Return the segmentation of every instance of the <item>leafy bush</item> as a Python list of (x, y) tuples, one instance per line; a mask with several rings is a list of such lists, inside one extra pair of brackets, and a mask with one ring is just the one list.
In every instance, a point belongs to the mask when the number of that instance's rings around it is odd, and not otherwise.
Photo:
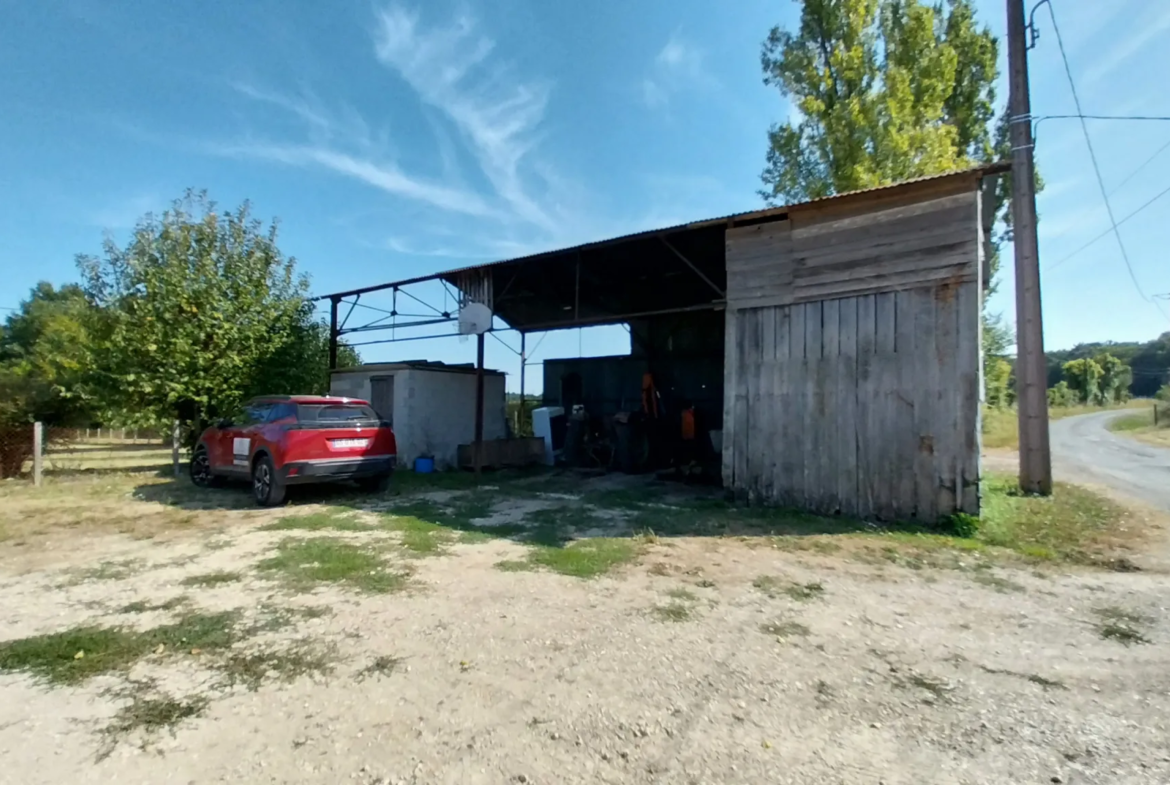
[(943, 520), (943, 528), (946, 533), (958, 537), (967, 538), (971, 538), (975, 537), (979, 530), (981, 520), (977, 517), (966, 513), (954, 513)]

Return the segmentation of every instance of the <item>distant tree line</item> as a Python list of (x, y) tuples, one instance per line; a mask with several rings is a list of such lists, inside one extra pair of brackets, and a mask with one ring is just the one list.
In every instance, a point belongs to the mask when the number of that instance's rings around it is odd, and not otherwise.
[[(39, 420), (54, 426), (157, 426), (178, 418), (193, 425), (228, 413), (253, 394), (324, 393), (328, 387), (328, 326), (315, 318), (306, 277), (297, 273), (295, 260), (282, 254), (277, 245), (277, 223), (265, 226), (251, 215), (249, 203), (221, 213), (205, 193), (189, 191), (160, 216), (143, 216), (125, 246), (107, 238), (100, 255), (78, 255), (79, 282), (57, 287), (42, 281), (0, 328), (0, 429)], [(346, 365), (358, 363), (356, 351), (343, 345), (338, 361)]]
[[(1080, 344), (1069, 350), (1047, 351), (1048, 381), (1049, 405), (1103, 405), (1123, 402), (1133, 397), (1157, 397), (1170, 400), (1170, 331), (1148, 342), (1108, 342)], [(997, 407), (1009, 406), (1015, 399), (1014, 359), (1003, 355), (992, 355), (985, 359), (985, 384), (987, 405)]]

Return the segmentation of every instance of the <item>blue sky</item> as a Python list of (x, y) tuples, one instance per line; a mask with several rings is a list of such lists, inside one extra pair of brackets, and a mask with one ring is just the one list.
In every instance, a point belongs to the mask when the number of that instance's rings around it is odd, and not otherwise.
[[(75, 279), (74, 253), (98, 252), (104, 231), (123, 239), (141, 213), (161, 210), (188, 186), (207, 189), (225, 207), (250, 198), (258, 215), (282, 219), (281, 248), (297, 258), (317, 294), (356, 287), (757, 207), (767, 126), (789, 112), (778, 93), (760, 83), (759, 46), (772, 23), (793, 24), (799, 8), (791, 2), (743, 0), (732, 7), (689, 0), (573, 3), (525, 1), (396, 3), (362, 2), (137, 3), (0, 1), (0, 173), (0, 306), (13, 307), (43, 278), (59, 284)], [(1039, 127), (1038, 159), (1048, 186), (1040, 199), (1047, 347), (1056, 349), (1091, 340), (1146, 340), (1170, 328), (1168, 319), (1138, 294), (1111, 236), (1066, 261), (1065, 257), (1109, 227), (1078, 123), (1051, 119)], [(1086, 113), (1169, 115), (1170, 2), (1053, 0)], [(1148, 161), (1170, 138), (1170, 123), (1090, 123), (1090, 129), (1119, 220), (1170, 185), (1170, 149)], [(1125, 223), (1121, 231), (1139, 284), (1147, 295), (1170, 292), (1168, 195)], [(1040, 12), (1040, 45), (1031, 52), (1034, 114), (1071, 114), (1073, 105), (1048, 15)], [(620, 327), (549, 334), (535, 358), (625, 352), (629, 342)], [(450, 338), (367, 348), (365, 360), (418, 358), (471, 361), (475, 344)], [(517, 388), (517, 357), (498, 342), (488, 340), (488, 364), (511, 372), (509, 388)], [(992, 307), (1012, 315), (1014, 298), (1009, 267)], [(1002, 35), (1003, 2), (980, 2), (980, 16)]]

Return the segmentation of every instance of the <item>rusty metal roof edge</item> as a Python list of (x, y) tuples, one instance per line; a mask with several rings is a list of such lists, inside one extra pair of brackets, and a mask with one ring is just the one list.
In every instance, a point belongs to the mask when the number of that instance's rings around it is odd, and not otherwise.
[(339, 293), (319, 295), (310, 299), (319, 300), (336, 298), (440, 279), (448, 280), (464, 273), (535, 261), (544, 258), (634, 240), (741, 221), (757, 220), (787, 215), (790, 210), (860, 195), (877, 193), (912, 185), (976, 175), (981, 178), (1011, 171), (1011, 161), (998, 161), (993, 163), (932, 175), (926, 175), (894, 183), (825, 196), (803, 202), (737, 213), (642, 231), (550, 250), (438, 272), (424, 276), (376, 285)]

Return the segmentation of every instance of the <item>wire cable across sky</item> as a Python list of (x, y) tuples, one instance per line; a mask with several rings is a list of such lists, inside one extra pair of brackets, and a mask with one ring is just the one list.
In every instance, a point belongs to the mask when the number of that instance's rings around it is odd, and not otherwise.
[(1118, 246), (1130, 277), (1140, 296), (1156, 308), (1164, 318), (1170, 319), (1159, 303), (1145, 294), (1135, 274), (1122, 238), (1119, 231), (1118, 226), (1089, 133), (1085, 114), (1082, 108), (1073, 77), (1052, 3), (1046, 1), (1052, 22), (1055, 35), (1076, 110), (1076, 116), (1080, 122), (1096, 178), (1111, 226), (1111, 231), (1116, 237)]

